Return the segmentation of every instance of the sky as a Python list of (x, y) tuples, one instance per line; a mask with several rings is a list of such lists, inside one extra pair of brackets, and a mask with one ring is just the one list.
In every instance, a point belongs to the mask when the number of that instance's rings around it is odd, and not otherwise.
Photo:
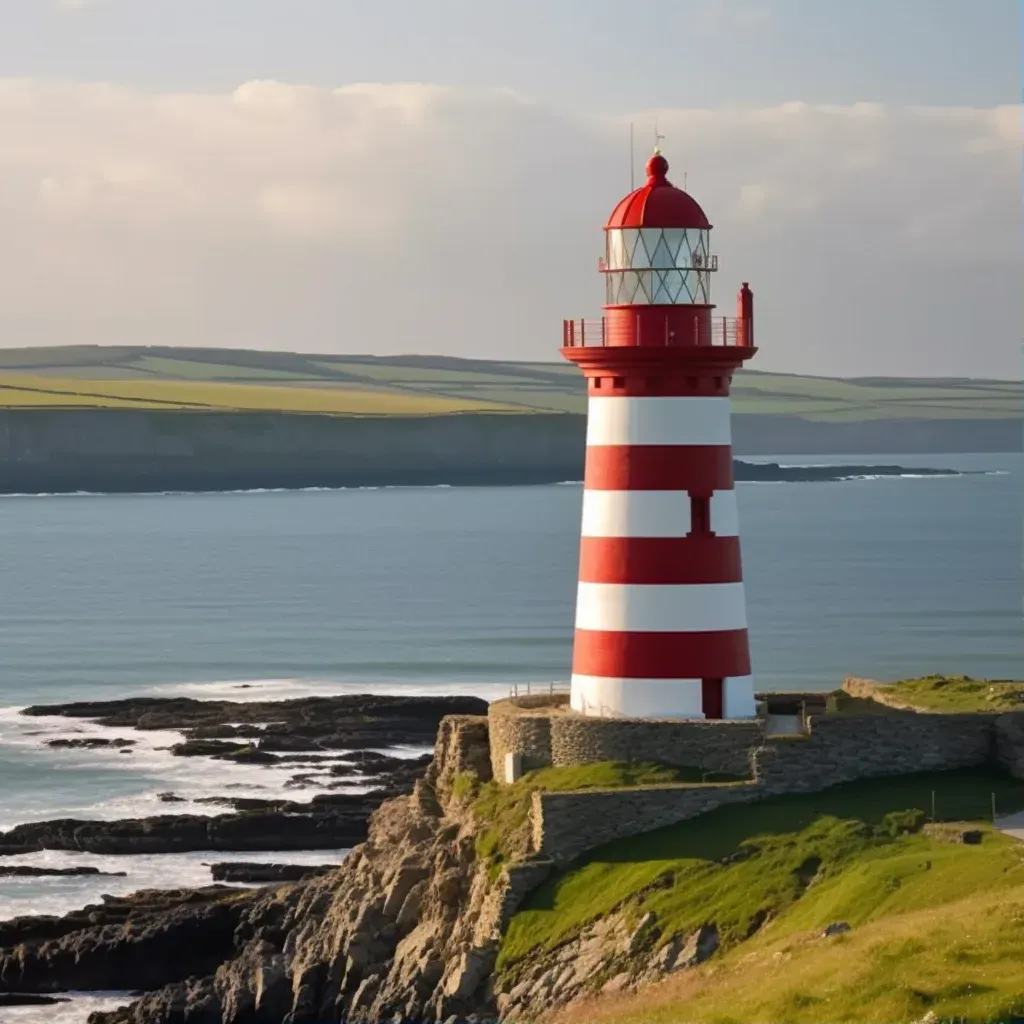
[(708, 213), (720, 268), (713, 286), (720, 313), (731, 316), (741, 280), (755, 292), (759, 370), (822, 374), (1019, 377), (1021, 238), (1020, 10), (1016, 0), (652, 0), (635, 5), (597, 0), (389, 0), (0, 0), (0, 346), (75, 344), (170, 344), (378, 354), (439, 353), (480, 358), (556, 360), (563, 319), (600, 315), (602, 223), (630, 183), (629, 123), (635, 124), (637, 181), (658, 129), (675, 184), (686, 186)]

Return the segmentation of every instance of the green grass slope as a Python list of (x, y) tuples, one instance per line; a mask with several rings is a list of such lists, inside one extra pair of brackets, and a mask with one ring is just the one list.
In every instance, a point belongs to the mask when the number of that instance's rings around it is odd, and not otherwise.
[[(615, 843), (594, 852), (534, 893), (513, 920), (501, 947), (499, 970), (514, 977), (518, 963), (566, 940), (588, 922), (624, 906), (638, 920), (649, 911), (655, 914), (664, 939), (713, 921), (722, 936), (722, 949), (707, 964), (645, 989), (641, 996), (607, 996), (559, 1013), (565, 1021), (640, 1022), (888, 1022), (917, 1020), (927, 1012), (1005, 1020), (1011, 1011), (1024, 1013), (1024, 847), (985, 826), (981, 845), (953, 843), (925, 818), (934, 791), (939, 817), (960, 820), (988, 819), (994, 793), (1001, 812), (1024, 806), (1024, 784), (993, 772), (965, 770), (849, 784), (811, 795), (780, 798), (755, 805), (725, 808), (680, 825)], [(835, 920), (851, 924), (848, 935), (823, 940), (821, 930)]]
[[(521, 363), (410, 355), (393, 357), (310, 354), (233, 349), (69, 346), (54, 348), (0, 349), (0, 406), (124, 405), (156, 407), (170, 403), (185, 407), (254, 408), (255, 395), (232, 391), (241, 387), (273, 388), (259, 407), (301, 412), (317, 411), (344, 414), (330, 396), (337, 389), (365, 394), (364, 408), (378, 404), (382, 415), (390, 413), (395, 396), (463, 403), (463, 409), (498, 408), (527, 412), (583, 412), (584, 384), (576, 368), (564, 363)], [(1011, 419), (1021, 417), (1020, 385), (1009, 381), (868, 378), (844, 380), (744, 371), (738, 373), (734, 390), (737, 412), (787, 415), (820, 422), (854, 422), (875, 419)], [(159, 392), (144, 391), (125, 397), (121, 389), (129, 382), (151, 382)], [(218, 385), (218, 390), (197, 396), (196, 385)], [(39, 377), (52, 380), (51, 390), (38, 384)]]
[(948, 713), (1024, 711), (1024, 682), (973, 679), (966, 676), (953, 676), (932, 675), (877, 686), (879, 694), (923, 710)]

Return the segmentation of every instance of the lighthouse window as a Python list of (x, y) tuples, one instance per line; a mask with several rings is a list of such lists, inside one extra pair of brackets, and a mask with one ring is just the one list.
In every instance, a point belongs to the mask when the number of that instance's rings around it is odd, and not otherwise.
[(609, 229), (606, 233), (606, 269), (611, 271), (637, 269), (675, 269), (686, 270), (707, 268), (710, 262), (708, 258), (709, 238), (707, 230), (680, 228), (643, 228), (639, 229)]
[(634, 271), (610, 272), (606, 274), (606, 292), (608, 305), (668, 305), (709, 304), (709, 274), (705, 272), (672, 270), (641, 270)]
[(709, 498), (691, 495), (690, 499), (691, 509), (691, 535), (704, 535), (710, 533), (710, 505)]

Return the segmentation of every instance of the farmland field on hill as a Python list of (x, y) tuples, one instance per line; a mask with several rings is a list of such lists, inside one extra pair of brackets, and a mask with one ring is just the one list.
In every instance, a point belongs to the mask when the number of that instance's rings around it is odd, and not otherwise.
[[(458, 412), (583, 412), (586, 398), (578, 370), (568, 364), (494, 362), (437, 356), (385, 357), (288, 353), (235, 349), (70, 346), (57, 348), (0, 349), (0, 408), (116, 407), (275, 411), (337, 415), (425, 415)], [(736, 378), (733, 390), (737, 414), (776, 414), (823, 422), (854, 422), (878, 419), (1015, 419), (1020, 417), (1020, 385), (1009, 381), (872, 378), (846, 380), (743, 371)]]

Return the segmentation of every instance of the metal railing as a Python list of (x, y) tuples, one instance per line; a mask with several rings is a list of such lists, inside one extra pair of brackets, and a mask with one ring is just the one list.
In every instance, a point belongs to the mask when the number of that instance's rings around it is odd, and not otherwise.
[(637, 316), (635, 324), (621, 318), (610, 319), (606, 317), (563, 321), (563, 348), (618, 346), (622, 345), (667, 346), (745, 346), (749, 344), (747, 322), (739, 318), (723, 317), (706, 318), (695, 315), (691, 326), (681, 319), (677, 313), (660, 322), (648, 317)]
[(569, 683), (554, 682), (542, 683), (535, 683), (528, 682), (524, 683), (512, 683), (509, 690), (509, 696), (513, 697), (562, 694), (571, 692), (571, 687)]

